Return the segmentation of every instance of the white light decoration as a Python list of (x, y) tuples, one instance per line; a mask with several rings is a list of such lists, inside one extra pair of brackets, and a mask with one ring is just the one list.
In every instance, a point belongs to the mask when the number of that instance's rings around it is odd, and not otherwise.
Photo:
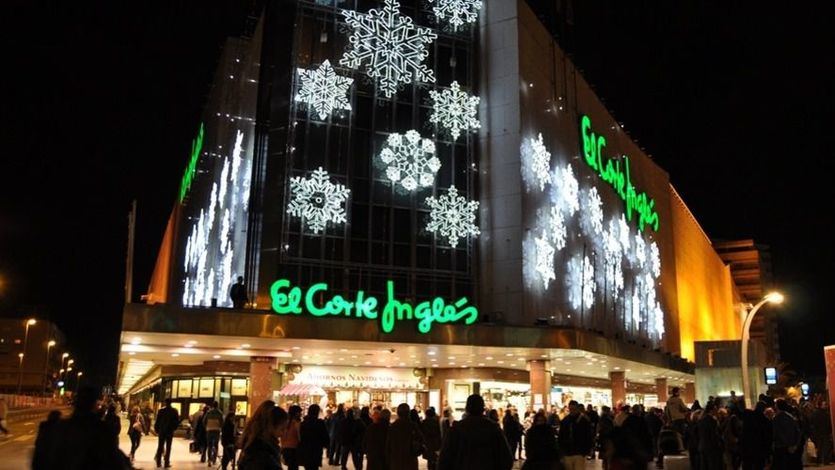
[(454, 141), (458, 139), (460, 133), (481, 128), (477, 115), (480, 98), (469, 94), (461, 90), (457, 81), (453, 81), (449, 88), (440, 92), (430, 90), (430, 96), (433, 101), (433, 111), (430, 117), (430, 123), (440, 124), (442, 128), (448, 130)]
[(631, 230), (629, 225), (626, 220), (625, 216), (622, 213), (621, 216), (618, 220), (618, 226), (617, 230), (619, 239), (621, 246), (622, 252), (625, 254), (631, 252)]
[(636, 287), (633, 291), (631, 298), (631, 315), (633, 324), (637, 330), (640, 328), (641, 320), (641, 313), (640, 305), (641, 307), (640, 294), (639, 295), (640, 289)]
[(617, 219), (611, 218), (609, 224), (609, 229), (603, 233), (603, 243), (605, 270), (605, 276), (606, 285), (612, 286), (617, 293), (624, 288), (624, 278), (622, 264), (622, 257), (623, 253), (620, 241), (618, 235), (618, 228)]
[(428, 187), (434, 184), (435, 176), (441, 166), (441, 162), (435, 155), (435, 145), (432, 140), (421, 137), (417, 131), (411, 130), (404, 135), (393, 133), (388, 136), (385, 147), (380, 154), (381, 160), (387, 165), (386, 174), (390, 181), (401, 184), (406, 190), (412, 191), (419, 187)]
[(538, 182), (540, 190), (544, 190), (545, 185), (551, 183), (550, 164), (551, 155), (544, 146), (543, 137), (540, 132), (537, 139), (530, 138), (530, 143), (532, 151), (531, 164), (531, 168), (534, 175)]
[(287, 213), (303, 219), (314, 233), (318, 233), (325, 229), (327, 223), (345, 223), (346, 219), (345, 205), (351, 191), (341, 184), (335, 184), (330, 181), (328, 172), (320, 167), (313, 171), (309, 178), (295, 177), (291, 178), (291, 199), (287, 209)]
[(433, 8), (434, 13), (439, 19), (447, 21), (452, 26), (454, 30), (463, 25), (469, 23), (473, 23), (477, 21), (479, 13), (482, 7), (482, 0), (429, 0), (430, 3), (438, 2)]
[(566, 164), (564, 167), (556, 169), (554, 179), (557, 191), (555, 193), (558, 201), (565, 211), (567, 215), (572, 216), (578, 211), (580, 206), (579, 197), (579, 183), (574, 175), (573, 170), (570, 164)]
[(548, 242), (547, 234), (543, 231), (542, 236), (535, 239), (536, 249), (536, 257), (535, 268), (543, 283), (546, 290), (551, 281), (556, 279), (554, 265), (555, 248)]
[(583, 303), (586, 310), (591, 309), (594, 303), (595, 287), (596, 285), (594, 281), (595, 277), (595, 271), (594, 266), (588, 256), (585, 256), (583, 266), (583, 280), (582, 293)]
[(431, 196), (426, 199), (426, 203), (430, 208), (430, 221), (426, 228), (430, 232), (435, 233), (447, 238), (451, 247), (457, 247), (459, 239), (472, 235), (477, 236), (481, 232), (475, 224), (476, 211), (479, 205), (479, 201), (469, 201), (464, 196), (459, 196), (456, 188), (452, 185), (446, 195), (436, 198)]
[(643, 238), (640, 233), (636, 233), (634, 238), (635, 240), (635, 256), (638, 268), (643, 268), (646, 264), (646, 244)]
[(431, 29), (414, 25), (412, 18), (401, 16), (399, 2), (395, 0), (384, 0), (384, 6), (381, 10), (373, 9), (364, 14), (349, 10), (343, 10), (346, 22), (352, 30), (349, 40), (350, 46), (341, 59), (339, 64), (355, 69), (365, 64), (365, 69), (369, 77), (375, 79), (382, 93), (389, 98), (396, 93), (400, 84), (419, 82), (435, 83), (434, 72), (422, 63), (429, 53), (427, 45), (438, 37)]
[(652, 242), (649, 247), (649, 262), (650, 269), (654, 277), (656, 278), (660, 277), (661, 273), (661, 269), (660, 252), (658, 245), (654, 242)]
[(557, 251), (563, 249), (566, 245), (567, 231), (564, 218), (562, 212), (558, 206), (551, 206), (548, 223), (549, 231), (548, 230), (549, 239)]
[(585, 192), (584, 205), (586, 206), (582, 215), (585, 229), (595, 235), (599, 235), (602, 231), (603, 227), (603, 220), (602, 201), (596, 187), (593, 187)]
[(236, 273), (243, 273), (246, 258), (239, 254), (246, 252), (246, 239), (245, 226), (248, 220), (247, 212), (251, 179), (251, 155), (245, 152), (244, 131), (238, 130), (235, 135), (231, 156), (218, 158), (215, 170), (216, 179), (212, 184), (212, 189), (208, 198), (208, 207), (201, 209), (199, 215), (193, 220), (190, 234), (187, 239), (183, 262), (184, 272), (182, 302), (184, 306), (209, 306), (214, 298), (220, 307), (232, 306), (228, 294)]
[(656, 301), (652, 309), (653, 323), (654, 332), (656, 333), (658, 341), (662, 338), (665, 332), (664, 317), (664, 313), (659, 302)]
[(299, 78), (301, 86), (299, 91), (295, 98), (297, 102), (305, 103), (316, 112), (321, 120), (325, 119), (335, 110), (351, 110), (351, 106), (348, 100), (348, 90), (354, 79), (337, 75), (329, 61), (325, 60), (317, 69), (306, 69), (298, 68)]

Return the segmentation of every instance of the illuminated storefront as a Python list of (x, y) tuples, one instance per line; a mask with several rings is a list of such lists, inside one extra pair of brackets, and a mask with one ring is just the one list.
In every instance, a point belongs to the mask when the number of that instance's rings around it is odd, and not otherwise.
[[(249, 403), (265, 399), (302, 401), (287, 394), (323, 390), (320, 401), (362, 404), (403, 402), (461, 410), (467, 394), (480, 392), (492, 406), (559, 407), (571, 395), (593, 404), (665, 401), (668, 387), (679, 386), (693, 399), (693, 341), (733, 338), (737, 333), (734, 287), (728, 271), (663, 171), (623, 131), (523, 1), (484, 5), (462, 15), (404, 2), (269, 0), (247, 38), (228, 41), (165, 236), (145, 305), (127, 305), (124, 313), (122, 367), (121, 391), (130, 394), (142, 377), (140, 363), (204, 364), (220, 358), (249, 364)], [(403, 46), (390, 61), (379, 61), (383, 31), (399, 30)], [(245, 279), (249, 303), (233, 310), (229, 292), (239, 275)]]

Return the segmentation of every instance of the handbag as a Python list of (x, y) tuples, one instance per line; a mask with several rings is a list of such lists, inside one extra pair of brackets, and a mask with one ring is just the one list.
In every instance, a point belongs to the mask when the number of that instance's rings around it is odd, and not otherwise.
[(195, 441), (191, 441), (189, 444), (189, 452), (192, 453), (198, 453), (197, 444)]

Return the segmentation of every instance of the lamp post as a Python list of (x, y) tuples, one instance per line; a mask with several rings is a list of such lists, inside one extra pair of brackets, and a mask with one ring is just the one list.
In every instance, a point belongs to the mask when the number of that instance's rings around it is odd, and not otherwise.
[(23, 351), (19, 355), (20, 362), (19, 367), (19, 373), (17, 393), (18, 395), (21, 393), (22, 383), (22, 372), (23, 360), (27, 348), (28, 340), (28, 336), (29, 328), (37, 323), (37, 322), (33, 317), (25, 321), (25, 332), (23, 346)]
[(50, 351), (52, 347), (56, 345), (56, 341), (51, 340), (47, 342), (46, 356), (44, 364), (44, 395), (46, 395), (47, 390), (49, 381), (47, 378), (48, 371), (48, 367), (50, 356)]
[(83, 373), (82, 371), (78, 371), (77, 374), (76, 381), (76, 385), (75, 394), (77, 395), (79, 388), (80, 381), (82, 377)]
[(748, 359), (748, 344), (750, 336), (750, 327), (754, 317), (760, 308), (767, 303), (778, 304), (782, 303), (784, 299), (783, 295), (777, 292), (773, 292), (768, 294), (759, 302), (750, 309), (746, 315), (743, 326), (741, 342), (741, 359), (743, 387), (743, 397), (745, 402), (746, 408), (750, 408), (751, 404)]

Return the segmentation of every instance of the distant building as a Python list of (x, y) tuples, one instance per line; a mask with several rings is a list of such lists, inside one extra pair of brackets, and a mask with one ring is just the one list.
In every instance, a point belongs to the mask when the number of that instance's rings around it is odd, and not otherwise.
[[(770, 249), (768, 245), (759, 244), (750, 239), (732, 241), (720, 240), (714, 241), (714, 248), (724, 262), (729, 264), (734, 283), (739, 291), (739, 295), (745, 303), (757, 304), (773, 287), (773, 275)], [(780, 361), (778, 326), (775, 309), (764, 308), (754, 319), (750, 331), (751, 339), (762, 341), (765, 347), (766, 360), (772, 364)]]
[[(27, 327), (27, 318), (0, 318), (0, 393), (17, 393), (19, 382), (21, 392), (25, 394), (43, 393), (46, 387), (51, 388), (58, 378), (58, 372), (61, 368), (62, 355), (66, 350), (65, 336), (54, 323), (36, 318), (35, 323)], [(54, 346), (49, 346), (49, 341), (55, 341)], [(18, 355), (24, 353), (23, 359)]]

